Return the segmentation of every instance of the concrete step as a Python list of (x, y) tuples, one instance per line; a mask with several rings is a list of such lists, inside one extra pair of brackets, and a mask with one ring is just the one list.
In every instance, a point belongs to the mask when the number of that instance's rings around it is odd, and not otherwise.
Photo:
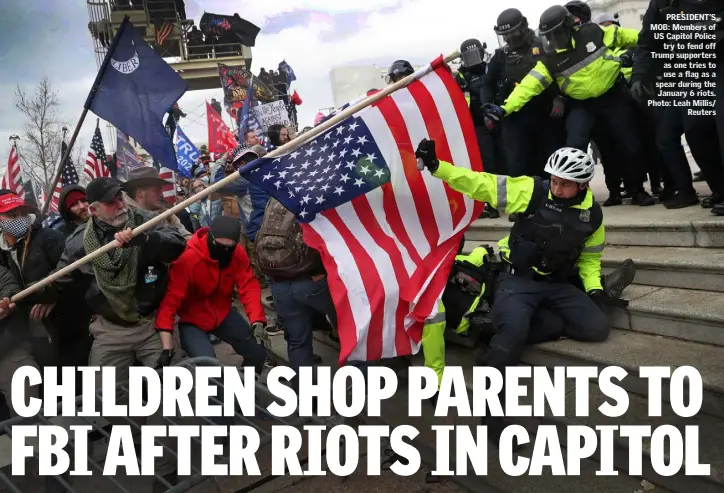
[[(724, 417), (724, 348), (720, 347), (636, 332), (613, 329), (608, 340), (602, 343), (584, 343), (568, 339), (531, 346), (524, 353), (523, 362), (531, 365), (552, 367), (557, 366), (618, 366), (624, 368), (629, 374), (620, 384), (629, 391), (642, 396), (648, 395), (648, 380), (639, 377), (639, 367), (644, 366), (667, 366), (673, 369), (684, 366), (691, 366), (697, 369), (701, 375), (704, 389), (702, 411), (715, 416)], [(663, 399), (669, 401), (669, 383), (667, 379), (663, 386)]]
[(694, 289), (667, 288), (634, 284), (628, 287), (621, 296), (631, 302), (627, 309), (614, 309), (610, 314), (611, 327), (665, 336), (689, 341), (724, 346), (724, 293)]
[[(555, 417), (550, 415), (550, 409), (546, 406), (547, 416), (538, 418), (509, 418), (509, 422), (525, 426), (531, 434), (535, 433), (539, 424), (557, 425), (560, 442), (566, 446), (566, 426), (585, 426), (593, 428), (600, 425), (627, 426), (649, 426), (653, 428), (663, 425), (671, 425), (683, 431), (684, 426), (699, 426), (699, 462), (711, 466), (711, 474), (706, 477), (686, 476), (682, 473), (677, 475), (664, 477), (657, 474), (651, 466), (651, 445), (649, 439), (644, 439), (642, 454), (643, 475), (647, 480), (669, 490), (684, 493), (695, 491), (699, 493), (721, 493), (724, 489), (724, 445), (720, 439), (724, 430), (724, 419), (702, 413), (691, 418), (683, 418), (675, 414), (669, 405), (662, 406), (662, 417), (652, 417), (648, 415), (648, 399), (630, 392), (628, 410), (623, 416), (616, 418), (607, 417), (598, 411), (600, 405), (611, 400), (594, 385), (589, 386), (589, 417), (576, 417), (574, 393), (575, 389), (573, 382), (567, 381), (567, 386), (571, 389), (567, 392), (565, 417)], [(461, 348), (449, 347), (446, 356), (448, 366), (462, 366), (466, 373), (471, 373), (474, 365), (471, 351)], [(629, 472), (629, 451), (628, 438), (617, 436), (614, 451), (614, 465), (616, 469)], [(472, 376), (466, 379), (467, 390), (472, 391)], [(530, 392), (522, 398), (527, 403), (532, 400)], [(598, 461), (600, 450), (594, 455)], [(525, 451), (521, 455), (527, 455)]]
[[(657, 206), (643, 208), (624, 206), (605, 210), (606, 240), (608, 244), (626, 246), (651, 246), (724, 248), (724, 217), (713, 216), (699, 207), (694, 207), (673, 211)], [(496, 219), (480, 219), (474, 222), (466, 234), (467, 240), (495, 242), (507, 235), (512, 225), (506, 216)]]
[[(604, 251), (602, 262), (603, 273), (606, 274), (620, 266), (623, 261), (629, 258), (633, 259), (637, 269), (635, 283), (654, 286), (689, 289), (694, 288), (706, 291), (724, 292), (724, 248), (664, 247), (640, 246), (624, 246), (608, 245)], [(497, 242), (480, 240), (466, 240), (463, 253), (470, 253), (473, 249), (486, 244), (492, 246), (497, 252)]]
[(604, 251), (602, 262), (605, 274), (618, 267), (627, 258), (633, 259), (636, 265), (636, 283), (646, 285), (686, 289), (693, 288), (698, 290), (724, 292), (724, 249), (683, 247), (673, 247), (608, 246)]

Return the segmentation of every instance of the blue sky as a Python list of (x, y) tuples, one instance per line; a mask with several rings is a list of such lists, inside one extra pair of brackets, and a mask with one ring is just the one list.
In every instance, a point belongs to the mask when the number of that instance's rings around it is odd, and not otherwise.
[[(377, 65), (384, 68), (394, 59), (405, 58), (419, 65), (442, 53), (451, 53), (465, 39), (475, 37), (496, 45), (492, 29), (502, 4), (475, 0), (335, 0), (186, 0), (187, 15), (198, 22), (204, 11), (226, 14), (237, 13), (263, 28), (253, 51), (253, 71), (257, 72), (260, 67), (275, 68), (283, 58), (295, 69), (298, 79), (293, 86), (305, 102), (299, 108), (301, 125), (310, 124), (318, 110), (333, 105), (328, 72), (334, 67), (342, 65)], [(59, 118), (74, 127), (97, 70), (92, 40), (87, 27), (89, 19), (86, 0), (23, 0), (0, 3), (0, 114), (0, 170), (4, 168), (9, 150), (8, 137), (13, 133), (22, 134), (23, 118), (13, 106), (13, 94), (17, 84), (30, 91), (43, 76), (48, 76), (59, 94), (61, 105)], [(205, 143), (206, 133), (204, 101), (213, 97), (220, 99), (222, 95), (220, 90), (187, 92), (179, 102), (189, 116), (180, 124), (192, 141)], [(508, 1), (505, 8), (515, 6), (521, 9), (534, 26), (545, 5), (541, 0)], [(80, 133), (80, 145), (89, 146), (96, 119), (90, 113)], [(108, 142), (105, 147), (109, 152), (112, 147)]]

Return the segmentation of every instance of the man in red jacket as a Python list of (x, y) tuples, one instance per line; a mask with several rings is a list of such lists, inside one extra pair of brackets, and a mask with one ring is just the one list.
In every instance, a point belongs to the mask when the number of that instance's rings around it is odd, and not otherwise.
[[(263, 334), (266, 320), (261, 300), (261, 291), (258, 281), (253, 275), (248, 256), (238, 244), (241, 232), (240, 222), (232, 216), (217, 216), (212, 222), (210, 228), (200, 228), (189, 241), (183, 254), (172, 264), (168, 286), (157, 315), (155, 327), (160, 332), (164, 349), (172, 349), (172, 332), (176, 315), (178, 314), (181, 345), (190, 357), (208, 356), (215, 357), (214, 349), (209, 337), (210, 333), (231, 345), (236, 352), (244, 358), (245, 365), (254, 366), (257, 373), (261, 374), (265, 359), (265, 348), (255, 340), (255, 334)], [(235, 288), (248, 316), (249, 323), (232, 306), (232, 295)]]

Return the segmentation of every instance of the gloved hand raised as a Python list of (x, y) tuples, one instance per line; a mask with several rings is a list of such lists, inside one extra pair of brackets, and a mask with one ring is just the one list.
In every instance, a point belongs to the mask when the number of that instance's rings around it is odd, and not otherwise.
[(557, 95), (554, 99), (552, 104), (552, 108), (550, 114), (549, 113), (550, 118), (557, 120), (563, 117), (565, 112), (565, 99), (561, 95)]
[(417, 148), (415, 155), (418, 160), (418, 169), (422, 170), (422, 167), (426, 167), (431, 173), (435, 173), (439, 166), (439, 162), (436, 156), (435, 141), (426, 139), (422, 139)]

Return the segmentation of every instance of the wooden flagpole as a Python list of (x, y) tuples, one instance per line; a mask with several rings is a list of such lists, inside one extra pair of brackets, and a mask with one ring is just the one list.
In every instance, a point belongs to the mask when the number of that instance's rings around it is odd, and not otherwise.
[[(354, 114), (398, 90), (405, 87), (435, 69), (435, 66), (429, 66), (422, 70), (410, 75), (353, 105), (316, 127), (265, 155), (265, 158), (271, 158), (288, 153)], [(133, 231), (133, 236), (140, 234), (194, 203), (223, 188), (239, 179), (240, 174), (233, 173), (196, 194), (137, 227)], [(83, 265), (121, 245), (115, 240), (101, 247), (69, 265), (57, 271), (13, 296), (11, 302), (16, 302), (41, 289)], [(460, 56), (457, 50), (442, 59), (443, 63), (448, 63)]]

